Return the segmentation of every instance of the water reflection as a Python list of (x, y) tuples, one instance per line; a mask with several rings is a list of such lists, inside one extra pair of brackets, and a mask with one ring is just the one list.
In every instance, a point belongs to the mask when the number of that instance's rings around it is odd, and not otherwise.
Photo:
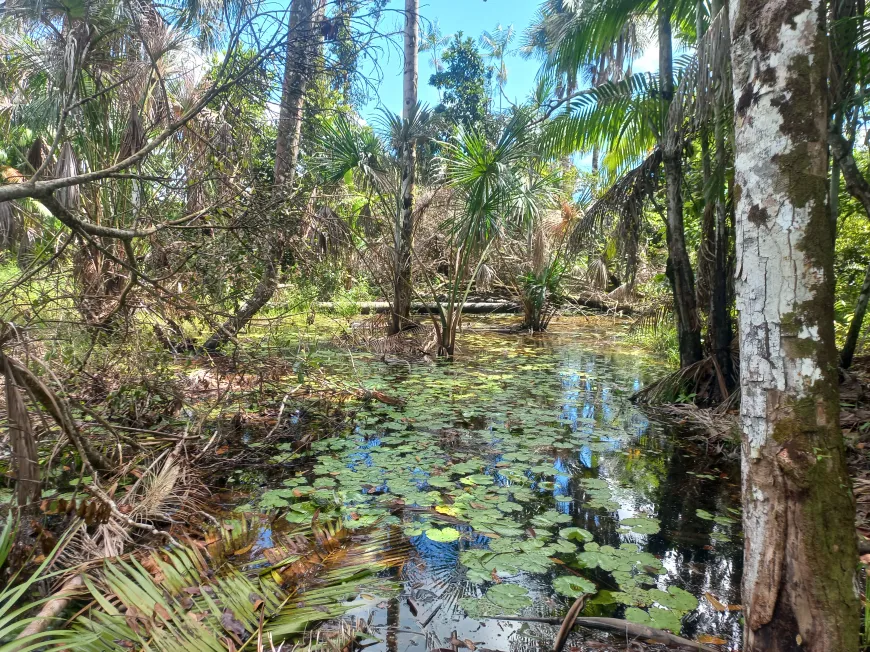
[[(464, 357), (448, 368), (394, 366), (380, 382), (398, 394), (406, 384), (409, 410), (421, 385), (436, 390), (442, 409), (437, 423), (416, 419), (413, 431), (430, 433), (420, 447), (439, 446), (445, 459), (467, 449), (488, 462), (482, 472), (491, 476), (495, 487), (514, 487), (508, 462), (495, 449), (515, 438), (535, 436), (530, 415), (543, 409), (552, 414), (550, 432), (559, 432), (549, 480), (528, 474), (534, 496), (517, 520), (550, 510), (571, 516), (569, 525), (589, 530), (598, 545), (634, 544), (659, 559), (665, 570), (642, 580), (647, 587), (684, 589), (698, 598), (701, 604), (683, 619), (683, 636), (715, 635), (729, 641), (733, 650), (740, 639), (739, 613), (718, 608), (739, 604), (741, 553), (738, 525), (701, 518), (698, 513), (727, 514), (739, 505), (738, 473), (734, 467), (690, 447), (682, 433), (655, 422), (628, 404), (628, 396), (661, 372), (657, 364), (638, 356), (603, 349), (580, 334), (565, 333), (544, 338), (488, 334), (466, 338)], [(549, 649), (553, 632), (546, 627), (495, 618), (468, 618), (459, 600), (484, 597), (488, 586), (469, 582), (459, 556), (462, 551), (489, 547), (493, 539), (461, 526), (459, 541), (439, 542), (419, 533), (412, 537), (413, 553), (403, 571), (404, 594), (380, 607), (362, 598), (355, 614), (367, 618), (384, 639), (371, 652), (418, 651), (456, 647), (458, 639), (489, 650)], [(553, 594), (552, 579), (565, 572), (558, 567), (539, 573), (520, 571), (504, 581), (525, 587), (534, 604), (521, 612), (525, 615), (559, 616), (571, 601)], [(375, 452), (384, 453), (384, 432), (359, 436), (359, 446), (346, 457), (351, 468), (373, 466)], [(415, 482), (421, 491), (433, 489), (425, 483), (432, 470), (411, 464), (400, 477), (385, 477), (379, 493), (395, 483)], [(660, 531), (648, 535), (620, 525), (626, 519), (647, 516), (659, 519)], [(598, 568), (583, 573), (602, 589), (621, 590), (613, 575)], [(589, 604), (585, 614), (623, 617), (627, 608), (620, 604)]]

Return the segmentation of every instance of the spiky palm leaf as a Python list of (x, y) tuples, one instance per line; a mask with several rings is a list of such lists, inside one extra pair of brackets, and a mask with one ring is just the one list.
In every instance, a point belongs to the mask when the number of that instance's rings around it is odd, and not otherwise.
[[(29, 626), (39, 617), (32, 613), (49, 599), (28, 600), (36, 584), (59, 576), (60, 572), (51, 572), (51, 567), (67, 539), (64, 538), (29, 577), (24, 576), (24, 570), (20, 570), (9, 578), (0, 592), (0, 641), (9, 641), (0, 645), (0, 652), (24, 652), (56, 646), (61, 647), (70, 646), (78, 642), (74, 633), (70, 631), (56, 630), (43, 631), (16, 639)], [(13, 547), (18, 530), (18, 522), (9, 514), (3, 527), (0, 531), (0, 568), (1, 570)]]
[(173, 548), (153, 555), (145, 561), (106, 561), (98, 582), (85, 580), (99, 607), (76, 620), (75, 628), (98, 638), (81, 649), (105, 652), (127, 650), (130, 645), (161, 651), (224, 651), (232, 640), (237, 650), (253, 649), (258, 632), (272, 636), (276, 643), (306, 630), (323, 621), (339, 617), (350, 608), (345, 602), (359, 594), (364, 582), (372, 579), (379, 570), (403, 563), (406, 553), (400, 538), (390, 528), (381, 528), (366, 535), (352, 535), (337, 522), (318, 522), (316, 518), (310, 526), (293, 531), (291, 536), (272, 533), (274, 547), (259, 552), (246, 564), (238, 566), (229, 559), (250, 556), (253, 536), (260, 532), (242, 523), (233, 537), (223, 533), (204, 552), (191, 545)]

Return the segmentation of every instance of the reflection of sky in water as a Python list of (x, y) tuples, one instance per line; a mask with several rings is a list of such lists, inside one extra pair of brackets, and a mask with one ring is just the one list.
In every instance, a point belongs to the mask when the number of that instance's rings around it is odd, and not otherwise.
[[(603, 355), (580, 346), (571, 338), (548, 337), (534, 361), (554, 361), (554, 370), (538, 372), (552, 375), (549, 384), (524, 385), (522, 391), (501, 399), (445, 386), (443, 394), (454, 396), (453, 402), (444, 404), (444, 421), (462, 420), (462, 412), (478, 401), (484, 407), (483, 420), (472, 427), (493, 433), (493, 428), (521, 417), (524, 404), (553, 409), (553, 421), (569, 426), (576, 449), (560, 451), (553, 462), (554, 476), (541, 485), (539, 475), (528, 472), (529, 485), (536, 497), (533, 503), (523, 505), (528, 515), (551, 509), (574, 516), (573, 525), (590, 529), (599, 543), (633, 542), (661, 557), (668, 574), (654, 578), (660, 589), (675, 584), (700, 596), (707, 590), (727, 601), (739, 589), (739, 573), (726, 553), (705, 553), (697, 542), (688, 547), (677, 538), (681, 533), (667, 531), (654, 535), (617, 532), (618, 520), (644, 513), (662, 518), (665, 527), (694, 520), (694, 503), (675, 487), (677, 516), (669, 523), (657, 486), (668, 481), (669, 449), (660, 426), (655, 425), (627, 402), (629, 387), (633, 393), (642, 388), (641, 370), (634, 358)], [(458, 556), (462, 549), (487, 547), (489, 539), (466, 528), (426, 515), (434, 527), (460, 527), (466, 539), (451, 543), (434, 542), (424, 535), (412, 537), (413, 554), (407, 565), (405, 594), (389, 619), (402, 630), (395, 649), (386, 650), (384, 644), (371, 648), (370, 652), (420, 652), (448, 646), (450, 631), (492, 650), (514, 650), (522, 624), (515, 622), (466, 618), (455, 602), (461, 596), (482, 596), (487, 587), (468, 584)], [(588, 507), (572, 499), (584, 496), (576, 480), (593, 470), (592, 477), (604, 479), (618, 508), (612, 513)], [(523, 574), (504, 580), (527, 587), (540, 613), (559, 609), (561, 603), (553, 603), (551, 576)], [(727, 633), (739, 641), (739, 627), (733, 614), (718, 614), (704, 602), (692, 618), (700, 622), (690, 634), (700, 631)], [(460, 378), (468, 369), (479, 375), (507, 373), (518, 360), (494, 357), (478, 367), (453, 366), (450, 374)], [(492, 476), (496, 486), (509, 486), (514, 482), (509, 471), (495, 466), (504, 456), (490, 456), (483, 472)], [(371, 450), (380, 446), (380, 438), (367, 441), (349, 458), (352, 465), (372, 466)], [(490, 438), (479, 432), (476, 455), (486, 455), (486, 448), (513, 444), (515, 435)], [(388, 624), (386, 611), (370, 605), (359, 613), (364, 619), (374, 607), (373, 626)], [(419, 467), (402, 473), (403, 480), (422, 481), (428, 474)], [(424, 613), (415, 617), (408, 609), (406, 599), (412, 596), (422, 604)], [(506, 389), (529, 378), (516, 374), (498, 381)], [(422, 636), (421, 621), (439, 603), (443, 603)], [(690, 566), (684, 548), (709, 562), (697, 567)], [(701, 485), (714, 501), (718, 485)], [(427, 369), (412, 367), (406, 376), (425, 375)], [(589, 434), (597, 444), (595, 452), (583, 438)], [(514, 340), (518, 349), (526, 340), (517, 336)], [(556, 496), (571, 497), (571, 501), (555, 501)], [(644, 437), (646, 443), (637, 450), (637, 440)], [(454, 399), (459, 394), (476, 394), (463, 399)], [(620, 616), (622, 611), (604, 614)]]

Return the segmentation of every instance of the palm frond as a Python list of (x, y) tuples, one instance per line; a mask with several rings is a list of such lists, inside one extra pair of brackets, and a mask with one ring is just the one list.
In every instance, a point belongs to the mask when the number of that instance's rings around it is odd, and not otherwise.
[(620, 257), (624, 262), (627, 276), (633, 278), (637, 267), (640, 235), (644, 220), (644, 204), (649, 197), (653, 196), (659, 185), (659, 171), (661, 164), (661, 152), (657, 147), (643, 163), (626, 174), (587, 209), (576, 223), (568, 237), (568, 245), (571, 250), (578, 251), (586, 249), (599, 240), (612, 234)]
[(380, 528), (367, 534), (351, 533), (338, 521), (320, 521), (315, 517), (311, 524), (283, 535), (272, 532), (272, 548), (255, 549), (260, 533), (245, 523), (219, 534), (205, 552), (190, 544), (155, 553), (142, 561), (106, 561), (97, 581), (87, 579), (87, 586), (99, 607), (76, 619), (75, 630), (97, 637), (84, 650), (119, 652), (133, 646), (166, 652), (187, 650), (224, 651), (231, 640), (237, 650), (254, 647), (258, 631), (271, 636), (276, 643), (303, 632), (321, 622), (339, 617), (351, 608), (346, 602), (356, 597), (366, 584), (378, 583), (374, 575), (381, 570), (403, 563), (407, 553), (402, 539), (391, 528)]

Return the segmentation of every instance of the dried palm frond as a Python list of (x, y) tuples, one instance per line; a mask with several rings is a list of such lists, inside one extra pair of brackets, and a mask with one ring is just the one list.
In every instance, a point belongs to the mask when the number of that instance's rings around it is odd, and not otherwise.
[(662, 158), (661, 150), (656, 148), (640, 165), (627, 173), (602, 196), (593, 203), (576, 223), (569, 235), (568, 243), (571, 250), (580, 251), (602, 238), (613, 234), (619, 258), (624, 260), (626, 276), (633, 279), (637, 269), (641, 230), (644, 222), (644, 203), (648, 198), (653, 196), (659, 185), (659, 170)]
[(649, 405), (655, 405), (679, 403), (690, 403), (698, 405), (712, 405), (720, 403), (730, 397), (725, 379), (714, 356), (708, 356), (697, 362), (682, 368), (668, 375), (633, 395), (630, 400), (634, 402)]
[[(78, 163), (76, 155), (70, 143), (66, 142), (61, 148), (55, 168), (54, 173), (55, 178), (60, 179), (72, 177), (78, 174)], [(78, 207), (80, 194), (78, 186), (70, 186), (56, 191), (55, 196), (59, 202), (67, 209), (72, 210)]]
[(433, 331), (432, 326), (421, 324), (416, 324), (398, 333), (390, 335), (386, 334), (390, 323), (390, 315), (385, 313), (376, 315), (369, 319), (354, 325), (349, 334), (342, 337), (342, 344), (369, 351), (381, 356), (395, 356), (407, 358), (418, 358), (427, 356), (431, 348), (431, 342)]
[(151, 470), (147, 471), (140, 481), (141, 491), (129, 492), (125, 497), (123, 503), (131, 505), (130, 517), (137, 520), (164, 519), (168, 510), (175, 512), (184, 503), (186, 496), (178, 493), (177, 488), (182, 471), (181, 465), (177, 460), (169, 458), (157, 472)]
[(0, 202), (0, 249), (11, 249), (18, 240), (18, 234), (20, 227), (20, 223), (16, 218), (13, 202), (8, 201)]
[(629, 333), (634, 334), (638, 332), (655, 333), (668, 326), (673, 326), (674, 322), (674, 306), (672, 298), (661, 298), (645, 309), (636, 317), (630, 327)]
[(591, 289), (598, 290), (605, 290), (609, 283), (609, 271), (606, 259), (602, 256), (595, 256), (588, 264), (586, 272), (586, 279)]
[(630, 283), (624, 283), (619, 286), (607, 294), (608, 298), (619, 303), (623, 303), (631, 301), (635, 296), (635, 287)]
[(41, 137), (38, 137), (32, 144), (27, 153), (27, 162), (31, 169), (31, 172), (35, 172), (41, 168), (44, 163), (46, 158), (49, 154), (49, 149), (47, 145)]
[(4, 381), (9, 438), (16, 471), (16, 493), (19, 507), (33, 511), (36, 506), (36, 501), (40, 495), (40, 483), (39, 460), (33, 427), (21, 393), (21, 388), (18, 383), (11, 365), (5, 365)]
[(491, 287), (497, 276), (493, 267), (487, 264), (482, 264), (479, 269), (475, 278), (475, 287), (481, 291), (488, 291)]
[(145, 133), (139, 109), (132, 100), (130, 106), (130, 113), (126, 127), (122, 137), (118, 160), (124, 160), (141, 149), (146, 140)]

